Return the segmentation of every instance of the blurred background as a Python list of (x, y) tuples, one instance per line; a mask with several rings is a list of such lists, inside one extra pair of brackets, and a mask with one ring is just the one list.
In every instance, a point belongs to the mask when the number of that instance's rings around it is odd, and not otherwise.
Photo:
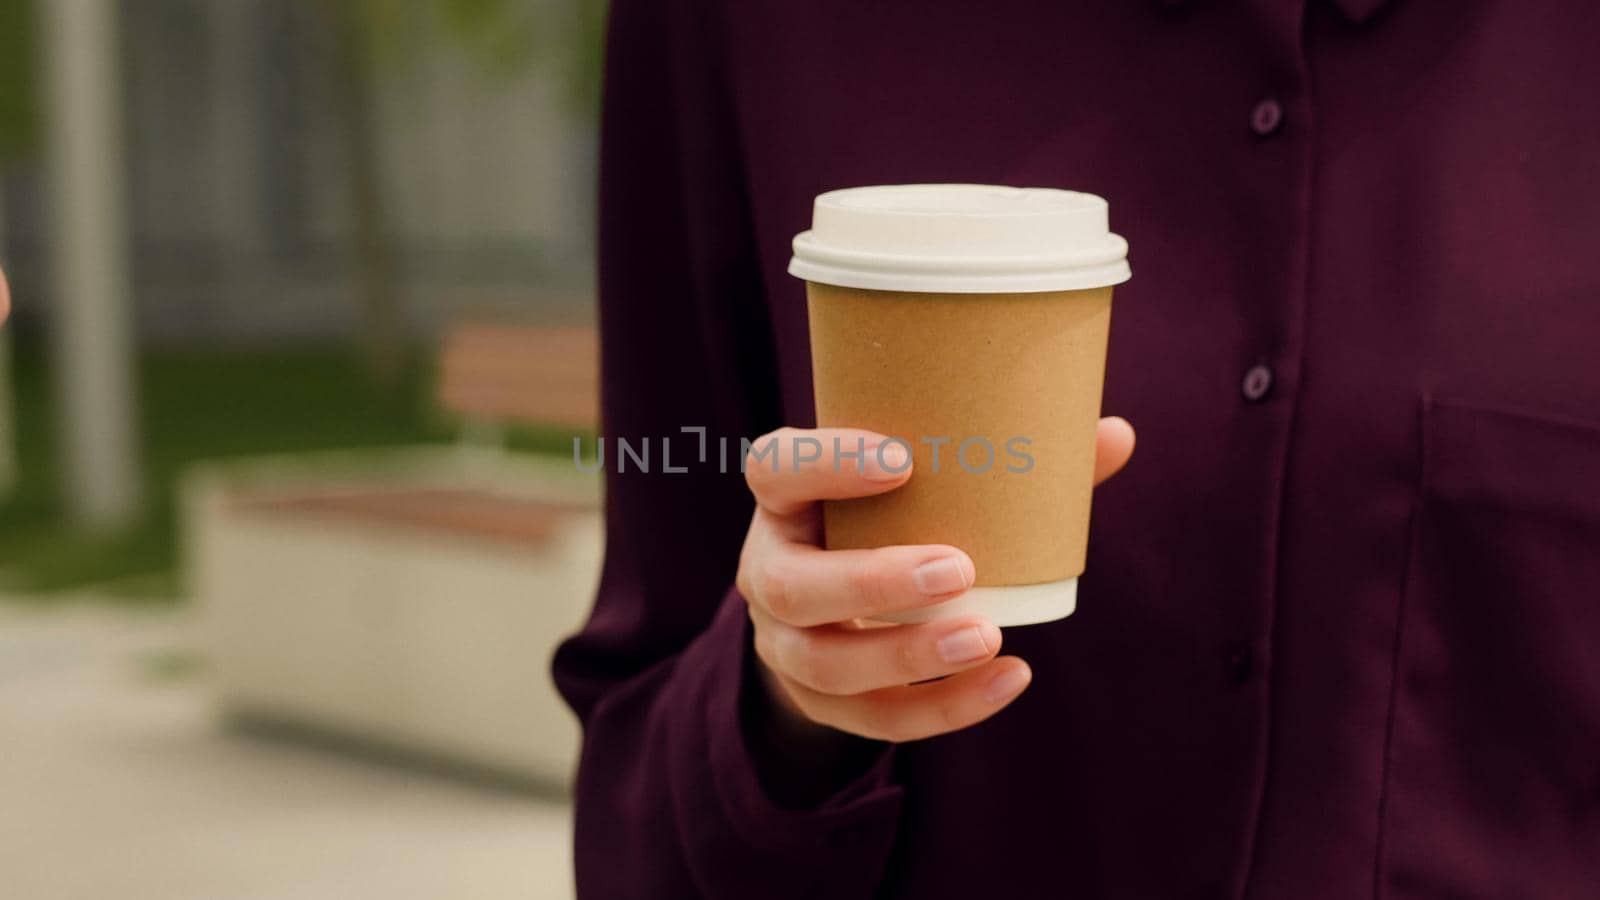
[(0, 895), (34, 899), (551, 898), (571, 896), (568, 792), (578, 730), (548, 683), (548, 659), (558, 639), (581, 624), (597, 578), (600, 553), (599, 481), (573, 464), (574, 437), (592, 449), (598, 407), (592, 262), (602, 0), (0, 0), (0, 264), (11, 277), (16, 310), (0, 337)]

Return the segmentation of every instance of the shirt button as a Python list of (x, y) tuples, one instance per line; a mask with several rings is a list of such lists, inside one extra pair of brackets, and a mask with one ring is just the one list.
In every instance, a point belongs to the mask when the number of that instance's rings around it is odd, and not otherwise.
[(1225, 669), (1228, 679), (1233, 682), (1241, 684), (1247, 682), (1253, 674), (1253, 655), (1248, 646), (1241, 644), (1229, 645), (1225, 657)]
[(1274, 378), (1272, 370), (1264, 364), (1259, 364), (1252, 367), (1246, 372), (1241, 385), (1241, 391), (1244, 398), (1251, 402), (1259, 402), (1265, 399), (1272, 389)]
[(1266, 98), (1258, 102), (1251, 111), (1250, 123), (1253, 131), (1260, 136), (1267, 136), (1277, 131), (1281, 126), (1283, 119), (1283, 109), (1279, 102), (1271, 98)]

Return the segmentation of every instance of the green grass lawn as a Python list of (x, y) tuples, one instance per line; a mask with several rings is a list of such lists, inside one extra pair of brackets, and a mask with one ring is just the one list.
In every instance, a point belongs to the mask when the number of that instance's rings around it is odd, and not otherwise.
[(145, 351), (137, 366), (146, 509), (135, 527), (113, 534), (86, 534), (69, 525), (61, 504), (48, 366), (35, 341), (17, 340), (14, 364), (21, 482), (14, 496), (0, 501), (0, 589), (41, 594), (92, 584), (133, 600), (164, 601), (176, 596), (174, 494), (177, 477), (192, 462), (266, 453), (369, 447), (450, 440), (454, 431), (429, 401), (430, 375), (414, 366), (397, 386), (382, 389), (364, 375), (350, 349), (334, 345), (236, 349), (165, 349)]

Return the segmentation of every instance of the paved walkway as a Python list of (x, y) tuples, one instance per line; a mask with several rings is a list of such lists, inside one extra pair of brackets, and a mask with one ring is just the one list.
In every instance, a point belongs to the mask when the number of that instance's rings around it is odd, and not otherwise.
[(191, 627), (181, 615), (81, 606), (37, 610), (0, 602), (0, 895), (31, 900), (550, 900), (571, 897), (566, 806), (377, 765), (302, 747), (229, 735), (216, 726), (216, 712), (191, 644)]

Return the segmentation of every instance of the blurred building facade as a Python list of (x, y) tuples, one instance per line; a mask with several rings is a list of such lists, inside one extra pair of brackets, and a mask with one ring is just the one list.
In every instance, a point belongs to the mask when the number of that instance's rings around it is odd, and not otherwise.
[[(119, 4), (125, 152), (120, 162), (127, 177), (137, 327), (144, 339), (267, 340), (348, 335), (359, 323), (359, 235), (350, 184), (358, 169), (348, 137), (347, 73), (323, 0), (124, 0)], [(372, 157), (382, 198), (382, 231), (394, 261), (396, 292), (408, 329), (422, 338), (466, 311), (491, 308), (538, 320), (581, 322), (591, 316), (595, 129), (591, 114), (576, 109), (537, 58), (513, 69), (488, 67), (439, 32), (415, 3), (405, 52), (375, 61), (371, 83)], [(6, 170), (5, 236), (22, 317), (44, 317), (47, 226), (42, 161), (38, 154)]]

